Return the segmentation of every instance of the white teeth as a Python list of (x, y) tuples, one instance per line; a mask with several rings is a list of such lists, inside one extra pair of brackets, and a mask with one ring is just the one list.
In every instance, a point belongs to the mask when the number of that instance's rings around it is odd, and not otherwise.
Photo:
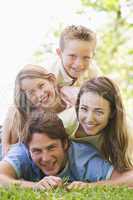
[(85, 125), (89, 128), (92, 128), (96, 126), (97, 125)]
[(48, 97), (48, 95), (44, 97), (39, 101), (42, 102), (45, 101), (43, 102), (47, 101)]

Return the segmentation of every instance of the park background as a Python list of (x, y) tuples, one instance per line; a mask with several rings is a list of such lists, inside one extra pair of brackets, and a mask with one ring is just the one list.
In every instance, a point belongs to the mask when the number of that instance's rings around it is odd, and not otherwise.
[(41, 64), (50, 57), (52, 58), (55, 53), (55, 50), (58, 45), (58, 41), (60, 33), (66, 25), (70, 25), (74, 24), (87, 26), (97, 33), (97, 38), (98, 42), (95, 57), (95, 61), (102, 71), (102, 73), (116, 80), (121, 90), (121, 92), (125, 106), (128, 118), (133, 120), (133, 0), (53, 0), (44, 1), (46, 0), (0, 0), (0, 24), (1, 28), (0, 35), (0, 92), (0, 124), (2, 124), (8, 108), (12, 104), (13, 98), (13, 92), (15, 77), (19, 70), (27, 63), (32, 63), (30, 62)]

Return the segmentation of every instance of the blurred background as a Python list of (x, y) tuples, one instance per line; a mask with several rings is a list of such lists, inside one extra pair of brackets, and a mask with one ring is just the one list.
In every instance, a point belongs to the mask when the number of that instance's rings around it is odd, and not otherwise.
[(71, 25), (73, 24), (86, 26), (96, 32), (98, 42), (95, 57), (95, 62), (100, 68), (103, 74), (115, 79), (119, 85), (125, 106), (128, 118), (133, 119), (133, 0), (54, 0), (56, 1), (50, 0), (46, 1), (42, 0), (0, 0), (0, 24), (1, 28), (0, 35), (0, 79), (0, 124), (2, 124), (8, 108), (12, 103), (15, 76), (25, 63), (31, 63), (43, 64), (45, 60), (51, 58), (55, 55), (55, 51), (58, 46), (59, 35), (66, 25)]

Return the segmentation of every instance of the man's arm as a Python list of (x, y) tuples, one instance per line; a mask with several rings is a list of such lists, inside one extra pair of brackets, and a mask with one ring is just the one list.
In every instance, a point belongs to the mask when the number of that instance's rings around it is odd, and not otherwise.
[(0, 185), (4, 186), (8, 186), (13, 184), (17, 184), (25, 187), (34, 187), (35, 183), (34, 182), (24, 181), (18, 180), (17, 177), (16, 171), (14, 169), (9, 163), (5, 161), (1, 161), (0, 164)]
[(75, 181), (68, 185), (68, 189), (75, 189), (80, 188), (80, 189), (91, 186), (103, 185), (104, 187), (104, 185), (119, 186), (123, 185), (133, 188), (133, 170), (127, 171), (128, 172), (123, 172), (121, 173), (115, 170), (113, 170), (112, 174), (109, 180), (104, 180), (90, 183), (79, 181)]
[(28, 181), (17, 179), (17, 175), (13, 167), (6, 161), (1, 161), (0, 164), (0, 185), (5, 186), (15, 185), (19, 185), (19, 186), (27, 188), (42, 189), (49, 189), (54, 188), (58, 186), (62, 186), (63, 182), (61, 178), (53, 176), (44, 177), (43, 179), (37, 182)]

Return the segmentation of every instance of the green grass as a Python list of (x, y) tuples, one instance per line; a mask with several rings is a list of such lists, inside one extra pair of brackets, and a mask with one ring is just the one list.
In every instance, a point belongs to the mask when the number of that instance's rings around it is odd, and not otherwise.
[(35, 191), (31, 189), (23, 189), (18, 187), (2, 188), (1, 186), (0, 191), (0, 200), (57, 200), (55, 199), (60, 200), (133, 200), (133, 190), (125, 187), (107, 187), (103, 186), (105, 187), (96, 187), (88, 188), (80, 190), (67, 191), (67, 190), (59, 188), (53, 190), (45, 191)]

